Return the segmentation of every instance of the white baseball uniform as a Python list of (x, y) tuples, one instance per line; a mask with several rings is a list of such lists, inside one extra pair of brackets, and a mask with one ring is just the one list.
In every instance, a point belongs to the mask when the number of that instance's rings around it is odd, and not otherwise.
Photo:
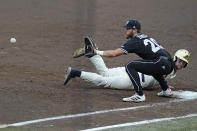
[[(134, 89), (134, 87), (125, 69), (125, 67), (109, 68), (107, 68), (101, 56), (100, 55), (96, 55), (90, 58), (91, 63), (92, 62), (96, 69), (99, 74), (95, 73), (82, 71), (80, 78), (84, 79), (84, 80), (92, 83), (98, 86), (102, 86), (110, 88), (119, 89)], [(153, 87), (157, 82), (152, 76), (141, 74), (143, 73), (138, 73), (140, 77), (140, 82), (143, 88), (153, 88)], [(175, 77), (176, 75), (173, 70), (173, 72), (166, 77), (166, 79), (171, 79)]]

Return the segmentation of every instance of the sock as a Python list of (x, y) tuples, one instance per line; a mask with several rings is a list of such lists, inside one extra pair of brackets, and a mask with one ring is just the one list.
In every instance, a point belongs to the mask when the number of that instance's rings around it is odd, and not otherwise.
[(74, 69), (72, 69), (72, 74), (75, 76), (80, 77), (81, 75), (81, 71)]

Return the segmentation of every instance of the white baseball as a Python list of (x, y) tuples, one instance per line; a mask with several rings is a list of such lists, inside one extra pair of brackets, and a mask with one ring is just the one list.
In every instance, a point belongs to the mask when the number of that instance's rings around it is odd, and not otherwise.
[(15, 38), (11, 38), (10, 41), (10, 43), (16, 43), (16, 39)]

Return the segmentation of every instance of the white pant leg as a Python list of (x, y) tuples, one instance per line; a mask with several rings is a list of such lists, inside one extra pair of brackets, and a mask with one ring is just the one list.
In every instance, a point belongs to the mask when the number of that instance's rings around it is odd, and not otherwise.
[(98, 86), (102, 86), (116, 89), (132, 89), (134, 88), (132, 83), (129, 77), (126, 73), (124, 74), (114, 76), (110, 77), (106, 77), (99, 75), (95, 73), (87, 72), (82, 71), (80, 78), (84, 79), (84, 80), (92, 83)]
[(142, 86), (142, 88), (151, 89), (153, 88), (157, 81), (155, 80), (153, 76), (143, 74), (143, 75), (142, 77), (142, 73), (138, 73), (140, 78), (140, 82)]
[[(153, 76), (143, 74), (143, 76), (142, 75), (142, 73), (138, 72), (139, 78), (140, 78), (140, 82), (142, 86), (142, 88), (150, 89), (154, 88), (153, 87), (156, 83), (157, 82), (156, 79), (155, 80)], [(122, 76), (127, 75), (129, 77), (125, 69), (125, 67), (119, 67), (115, 68), (112, 68), (108, 69), (108, 75), (111, 76), (120, 76), (118, 75)], [(133, 88), (133, 83), (132, 85), (132, 90)], [(143, 78), (144, 76), (143, 80), (142, 81), (142, 76)], [(132, 84), (131, 80), (130, 81)]]
[(99, 55), (95, 55), (93, 56), (90, 58), (89, 58), (92, 63), (95, 67), (98, 73), (102, 75), (103, 76), (109, 76), (107, 75), (108, 69), (105, 64), (101, 56)]
[[(85, 73), (86, 75), (82, 75), (82, 79), (83, 79), (92, 83), (96, 84), (97, 86), (102, 85), (106, 87), (108, 87), (120, 89), (132, 89), (134, 88), (132, 83), (125, 69), (125, 67), (109, 68), (107, 68), (101, 56), (100, 55), (96, 55), (92, 57), (91, 56), (90, 60), (93, 64), (100, 75), (96, 74), (97, 73), (86, 74), (86, 73), (90, 73), (88, 72)], [(140, 82), (143, 88), (151, 88), (156, 84), (156, 80), (151, 76), (147, 75), (144, 75), (144, 81), (142, 81), (142, 73), (138, 73), (140, 78)], [(106, 77), (103, 77), (104, 76)]]
[(103, 76), (116, 76), (120, 74), (121, 73), (125, 73), (125, 67), (110, 68), (107, 68), (101, 56), (99, 55), (94, 55), (94, 56), (90, 58), (90, 60), (95, 67), (98, 73)]
[(126, 75), (124, 74), (128, 75), (125, 69), (125, 67), (117, 67), (115, 68), (109, 68), (108, 71), (108, 75), (110, 76), (114, 76), (123, 75), (121, 74)]

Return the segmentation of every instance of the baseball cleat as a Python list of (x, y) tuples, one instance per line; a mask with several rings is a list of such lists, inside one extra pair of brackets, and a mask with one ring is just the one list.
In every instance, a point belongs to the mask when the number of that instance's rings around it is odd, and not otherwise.
[(145, 95), (144, 94), (141, 96), (139, 96), (136, 92), (133, 96), (121, 99), (125, 102), (141, 102), (145, 101)]
[(156, 94), (159, 96), (162, 97), (169, 97), (173, 95), (173, 94), (170, 88), (169, 87), (166, 91), (162, 91)]
[(65, 75), (64, 84), (65, 85), (66, 85), (70, 79), (75, 77), (76, 76), (72, 74), (72, 68), (70, 67), (69, 66)]

